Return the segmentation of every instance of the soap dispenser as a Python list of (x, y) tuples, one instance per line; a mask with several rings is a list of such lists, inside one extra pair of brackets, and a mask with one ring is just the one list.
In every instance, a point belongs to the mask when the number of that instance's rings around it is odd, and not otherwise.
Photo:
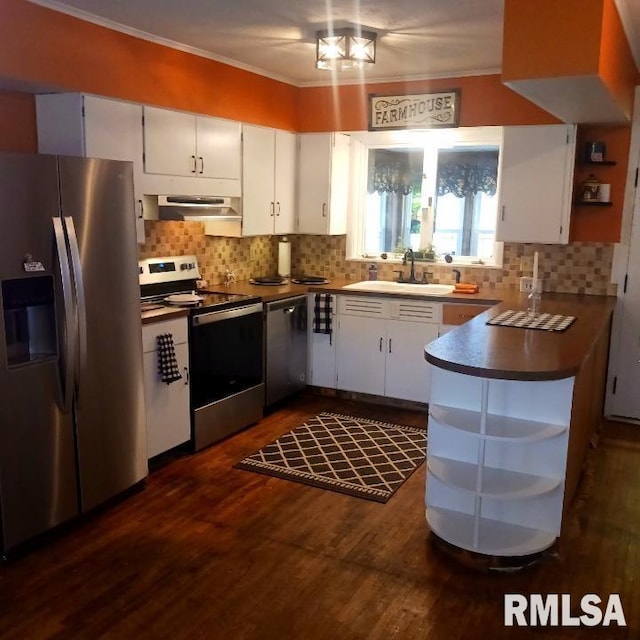
[(371, 264), (369, 268), (369, 281), (373, 281), (377, 280), (378, 273), (377, 272), (377, 267), (375, 264)]

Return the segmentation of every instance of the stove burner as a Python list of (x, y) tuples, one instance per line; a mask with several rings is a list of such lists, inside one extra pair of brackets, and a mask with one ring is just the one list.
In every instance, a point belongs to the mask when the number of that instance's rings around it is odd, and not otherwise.
[(284, 283), (285, 279), (279, 276), (263, 276), (259, 277), (251, 278), (249, 282), (256, 285), (272, 285), (270, 286), (280, 285)]
[(291, 282), (298, 284), (328, 284), (329, 280), (323, 277), (302, 275), (292, 278)]

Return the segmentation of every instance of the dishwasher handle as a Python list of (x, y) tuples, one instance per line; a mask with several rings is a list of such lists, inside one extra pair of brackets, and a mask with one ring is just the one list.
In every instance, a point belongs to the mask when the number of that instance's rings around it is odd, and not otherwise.
[(304, 306), (306, 303), (306, 296), (302, 294), (301, 296), (291, 297), (271, 302), (265, 304), (265, 309), (267, 313), (281, 309), (282, 309), (287, 313), (293, 313), (296, 307)]

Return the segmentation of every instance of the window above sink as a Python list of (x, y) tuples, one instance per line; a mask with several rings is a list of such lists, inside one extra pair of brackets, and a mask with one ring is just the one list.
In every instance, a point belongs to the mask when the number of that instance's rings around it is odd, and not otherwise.
[(353, 158), (352, 176), (351, 210), (353, 214), (348, 233), (347, 258), (351, 259), (387, 257), (394, 260), (408, 248), (429, 256), (432, 247), (436, 255), (435, 261), (443, 260), (446, 253), (452, 257), (452, 263), (468, 265), (502, 266), (502, 243), (495, 241), (498, 194), (497, 177), (503, 127), (479, 127), (424, 131), (367, 132), (351, 134)]

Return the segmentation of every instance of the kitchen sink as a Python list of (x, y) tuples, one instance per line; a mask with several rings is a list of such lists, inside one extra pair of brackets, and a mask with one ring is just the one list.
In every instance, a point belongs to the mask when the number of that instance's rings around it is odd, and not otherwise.
[(403, 293), (432, 296), (437, 295), (447, 295), (454, 291), (454, 285), (398, 282), (377, 280), (375, 281), (364, 281), (350, 284), (343, 287), (344, 289), (348, 289), (364, 291), (371, 291), (385, 293)]

